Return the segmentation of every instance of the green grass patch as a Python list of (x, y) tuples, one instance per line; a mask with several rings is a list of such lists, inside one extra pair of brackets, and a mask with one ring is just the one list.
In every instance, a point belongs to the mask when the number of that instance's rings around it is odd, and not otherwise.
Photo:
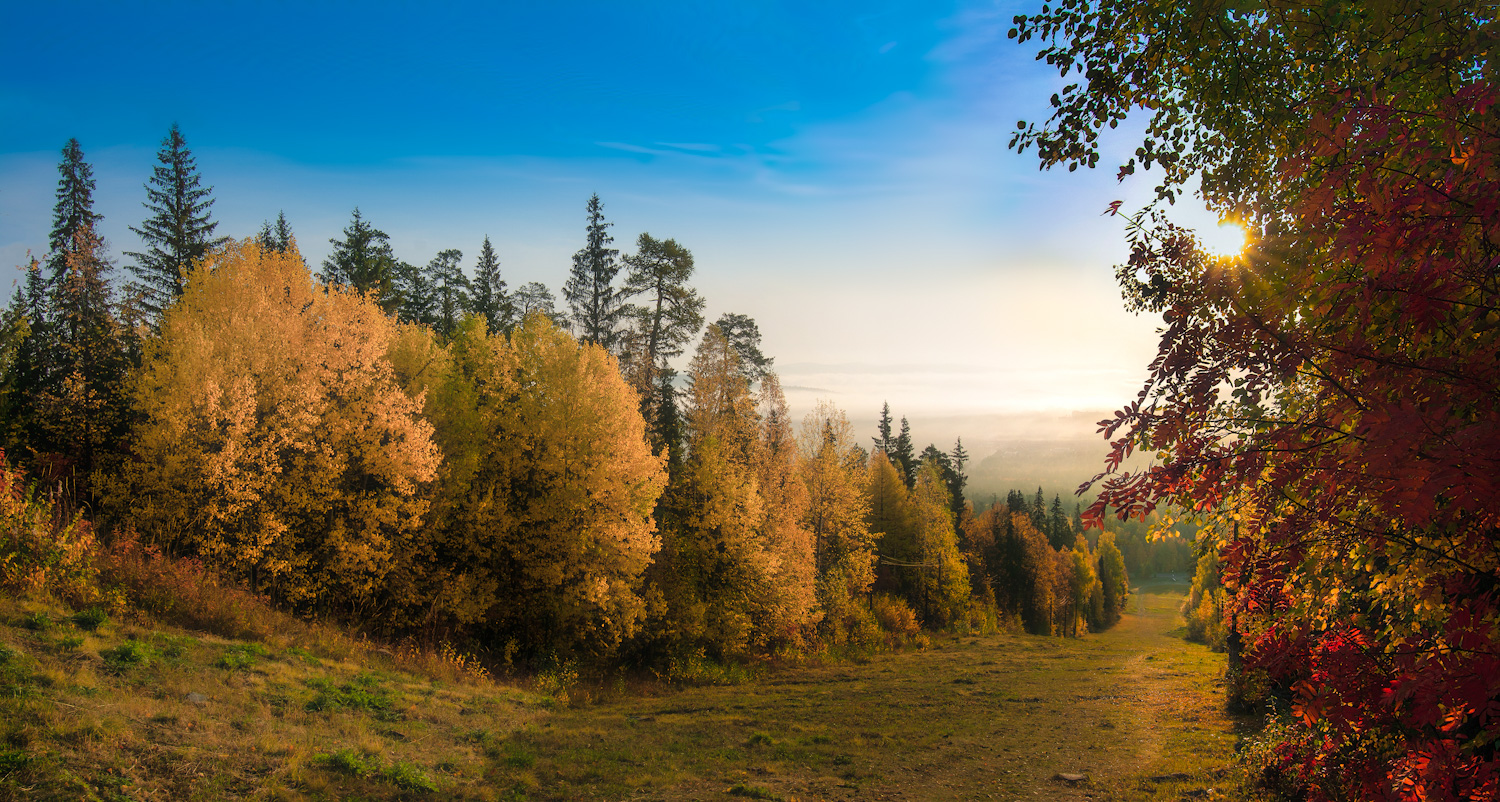
[(354, 777), (365, 777), (374, 771), (378, 770), (378, 763), (372, 763), (371, 759), (352, 749), (343, 749), (332, 753), (316, 755), (313, 760), (314, 764), (336, 773)]
[(336, 684), (324, 678), (315, 678), (307, 681), (307, 685), (316, 691), (314, 697), (306, 703), (305, 708), (308, 712), (342, 712), (347, 711), (371, 713), (383, 721), (399, 720), (403, 717), (394, 709), (394, 702), (387, 690), (379, 685), (377, 680), (370, 674), (359, 674), (352, 681)]
[(217, 667), (233, 671), (238, 670), (247, 670), (255, 666), (258, 662), (269, 654), (268, 650), (259, 644), (253, 643), (235, 644), (228, 648), (215, 663)]
[(313, 764), (331, 772), (354, 778), (383, 781), (403, 791), (432, 793), (438, 790), (438, 786), (433, 779), (413, 764), (399, 760), (387, 767), (382, 766), (382, 761), (376, 756), (363, 754), (353, 749), (343, 749), (335, 752), (315, 755)]
[(108, 620), (108, 615), (102, 607), (90, 607), (71, 616), (70, 621), (80, 629), (91, 632), (100, 629)]
[(121, 643), (118, 647), (101, 651), (100, 656), (104, 661), (108, 671), (115, 674), (121, 674), (133, 669), (147, 668), (155, 656), (150, 646), (142, 641), (132, 639)]

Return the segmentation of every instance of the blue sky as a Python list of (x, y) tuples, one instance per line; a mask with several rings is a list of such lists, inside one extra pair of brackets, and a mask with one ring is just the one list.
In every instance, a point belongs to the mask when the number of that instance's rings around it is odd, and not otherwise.
[[(54, 3), (5, 3), (0, 28), (9, 31), (0, 94), (0, 264), (7, 270), (45, 249), (60, 147), (78, 137), (97, 177), (96, 202), (113, 255), (137, 249), (145, 182), (167, 127), (178, 121), (214, 194), (220, 233), (244, 237), (284, 209), (311, 264), (319, 263), (355, 208), (389, 234), (400, 258), (423, 264), (442, 248), (460, 248), (469, 267), (484, 235), (492, 237), (511, 285), (539, 279), (557, 292), (583, 236), (583, 203), (598, 191), (622, 251), (643, 231), (677, 239), (695, 253), (710, 319), (727, 310), (754, 316), (797, 405), (830, 396), (859, 421), (873, 417), (882, 399), (917, 422), (948, 417), (1102, 409), (1133, 396), (1154, 349), (1156, 322), (1123, 313), (1110, 266), (1124, 257), (1122, 223), (1099, 214), (1115, 198), (1137, 207), (1149, 196), (1149, 179), (1119, 186), (1110, 170), (1039, 173), (1033, 156), (1005, 150), (1016, 120), (1042, 118), (1059, 79), (1004, 36), (1021, 3), (360, 3)], [(1134, 147), (1123, 135), (1104, 164)]]

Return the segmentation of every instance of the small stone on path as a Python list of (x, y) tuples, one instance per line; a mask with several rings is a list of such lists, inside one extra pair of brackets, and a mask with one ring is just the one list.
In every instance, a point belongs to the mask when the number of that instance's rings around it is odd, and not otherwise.
[(1088, 782), (1088, 775), (1080, 773), (1071, 773), (1059, 772), (1053, 776), (1052, 780), (1065, 782), (1071, 785), (1076, 785)]
[(191, 703), (200, 706), (204, 705), (209, 701), (207, 696), (194, 692), (190, 692), (186, 694), (186, 700)]

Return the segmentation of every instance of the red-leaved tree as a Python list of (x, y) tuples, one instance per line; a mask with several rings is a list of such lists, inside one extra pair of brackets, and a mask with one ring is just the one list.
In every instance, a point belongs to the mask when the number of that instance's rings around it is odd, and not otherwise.
[[(1152, 109), (1151, 130), (1137, 157), (1166, 167), (1161, 196), (1168, 199), (1192, 176), (1211, 207), (1246, 221), (1256, 240), (1241, 258), (1212, 258), (1155, 210), (1134, 219), (1131, 260), (1118, 271), (1131, 305), (1165, 317), (1160, 349), (1138, 398), (1101, 424), (1113, 447), (1089, 519), (1097, 523), (1109, 509), (1140, 516), (1166, 503), (1206, 519), (1220, 554), (1247, 666), (1263, 670), (1291, 695), (1268, 775), (1286, 790), (1318, 799), (1493, 799), (1500, 795), (1500, 301), (1500, 108), (1489, 54), (1498, 34), (1493, 3), (1396, 2), (1378, 12), (1350, 3), (1066, 2), (1017, 21), (1018, 36), (1052, 42), (1041, 57), (1086, 77), (1054, 98), (1059, 110), (1047, 127), (1023, 129), (1014, 145), (1036, 145), (1046, 164), (1093, 164), (1094, 131), (1136, 109)], [(1137, 450), (1155, 455), (1147, 469), (1123, 471), (1123, 460)]]

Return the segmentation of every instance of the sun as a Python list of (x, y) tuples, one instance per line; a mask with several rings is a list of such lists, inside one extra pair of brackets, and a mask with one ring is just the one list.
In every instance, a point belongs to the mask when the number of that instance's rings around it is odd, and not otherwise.
[(1242, 254), (1249, 243), (1246, 230), (1237, 223), (1227, 221), (1221, 223), (1214, 229), (1199, 232), (1199, 237), (1205, 251), (1213, 257), (1232, 258)]

